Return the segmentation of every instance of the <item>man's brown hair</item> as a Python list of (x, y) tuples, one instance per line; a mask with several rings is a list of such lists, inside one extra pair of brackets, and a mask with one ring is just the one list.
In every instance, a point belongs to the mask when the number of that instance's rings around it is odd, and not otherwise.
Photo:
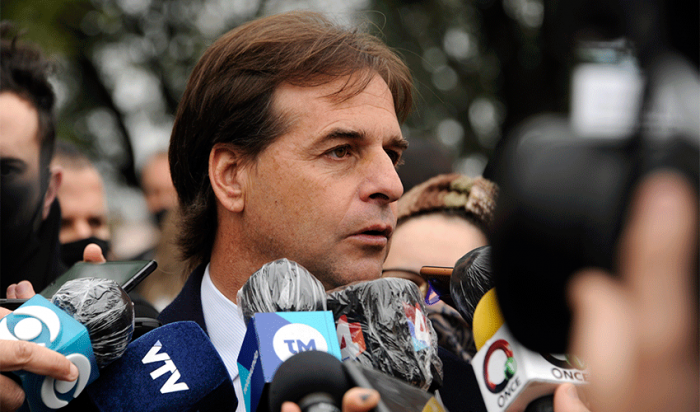
[(42, 187), (48, 184), (48, 167), (54, 151), (55, 139), (55, 118), (54, 109), (55, 95), (52, 87), (48, 79), (49, 74), (53, 71), (53, 64), (45, 58), (39, 48), (32, 44), (19, 41), (19, 36), (13, 35), (16, 30), (14, 24), (8, 21), (1, 21), (0, 26), (0, 92), (11, 92), (30, 103), (38, 113), (39, 129), (37, 139), (40, 146), (40, 157), (39, 162), (42, 180)]
[(372, 35), (336, 25), (319, 13), (309, 12), (292, 12), (259, 19), (240, 26), (224, 35), (208, 48), (192, 72), (177, 112), (170, 143), (169, 156), (172, 179), (178, 194), (183, 217), (180, 244), (184, 256), (195, 265), (209, 260), (217, 226), (215, 197), (208, 176), (208, 162), (211, 149), (216, 143), (232, 143), (248, 161), (253, 159), (286, 131), (288, 124), (282, 113), (275, 113), (272, 107), (273, 93), (282, 82), (307, 87), (317, 86), (345, 76), (350, 78), (343, 88), (329, 97), (341, 101), (362, 92), (375, 74), (379, 74), (387, 84), (392, 94), (396, 113), (400, 122), (404, 121), (412, 107), (412, 80), (409, 70), (399, 57), (381, 41)]

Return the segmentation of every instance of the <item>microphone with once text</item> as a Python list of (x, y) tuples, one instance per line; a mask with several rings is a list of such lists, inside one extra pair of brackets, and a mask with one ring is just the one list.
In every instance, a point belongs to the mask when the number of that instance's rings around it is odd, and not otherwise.
[(588, 374), (582, 362), (576, 356), (544, 354), (531, 351), (515, 340), (503, 320), (496, 297), (496, 290), (492, 288), (485, 292), (489, 286), (493, 285), (490, 260), (490, 246), (485, 246), (471, 251), (458, 261), (452, 274), (450, 294), (461, 315), (472, 325), (475, 344), (478, 351), (472, 360), (472, 365), (488, 412), (504, 411), (549, 412), (553, 410), (552, 395), (558, 385), (566, 382), (581, 384), (587, 382)]
[(50, 411), (66, 406), (99, 376), (98, 367), (102, 369), (121, 356), (131, 338), (134, 327), (134, 317), (133, 306), (127, 294), (116, 282), (107, 279), (83, 278), (67, 282), (55, 293), (50, 302), (40, 295), (36, 295), (0, 321), (0, 339), (29, 341), (44, 346), (66, 356), (79, 369), (79, 376), (76, 381), (68, 382), (23, 371), (14, 372), (20, 377), (26, 395), (26, 404), (33, 411)]
[(381, 278), (376, 280), (352, 284), (328, 294), (328, 308), (333, 311), (343, 360), (354, 360), (366, 367), (372, 368), (403, 380), (423, 389), (436, 389), (442, 385), (442, 363), (437, 353), (437, 336), (429, 320), (425, 315), (425, 309), (420, 292), (415, 284), (409, 280), (397, 278)]
[(267, 410), (268, 405), (267, 396), (269, 385), (279, 365), (296, 353), (315, 350), (327, 352), (340, 359), (340, 352), (332, 313), (326, 310), (326, 293), (321, 283), (303, 267), (292, 261), (282, 259), (266, 264), (252, 275), (239, 291), (237, 299), (247, 325), (247, 329), (238, 359), (239, 374), (246, 410), (250, 412)]
[(102, 370), (100, 378), (86, 388), (83, 396), (77, 400), (81, 410), (113, 411), (122, 410), (150, 412), (195, 411), (214, 411), (235, 410), (237, 403), (234, 389), (227, 370), (218, 353), (203, 330), (194, 322), (187, 321), (168, 324), (152, 330), (130, 343), (121, 357)]

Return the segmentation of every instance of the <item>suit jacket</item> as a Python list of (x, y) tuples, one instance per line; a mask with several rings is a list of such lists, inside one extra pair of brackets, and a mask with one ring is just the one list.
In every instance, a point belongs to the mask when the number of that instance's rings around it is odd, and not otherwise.
[[(450, 412), (482, 412), (486, 411), (472, 367), (444, 348), (438, 347), (438, 354), (443, 363), (443, 384), (439, 391), (443, 402)], [(190, 275), (182, 290), (170, 305), (165, 308), (159, 315), (159, 320), (164, 324), (180, 321), (194, 321), (207, 333), (201, 302), (201, 285), (206, 265), (204, 264), (196, 268)]]

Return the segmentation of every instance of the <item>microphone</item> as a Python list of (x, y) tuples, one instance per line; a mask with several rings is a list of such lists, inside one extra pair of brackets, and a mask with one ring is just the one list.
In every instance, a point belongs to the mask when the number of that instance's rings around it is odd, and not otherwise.
[(102, 369), (123, 354), (132, 338), (135, 324), (134, 306), (129, 296), (123, 288), (113, 280), (96, 278), (79, 278), (65, 283), (53, 296), (51, 302), (74, 318), (88, 329), (91, 343), (98, 367)]
[(502, 325), (492, 336), (486, 337), (503, 319), (496, 301), (495, 288), (483, 296), (474, 313), (474, 335), (486, 340), (471, 362), (481, 388), (483, 398), (489, 412), (525, 410), (527, 412), (552, 411), (553, 393), (558, 385), (568, 382), (578, 385), (586, 384), (589, 374), (583, 362), (575, 356), (532, 352), (514, 338), (506, 325)]
[(333, 311), (343, 360), (353, 359), (366, 367), (375, 369), (404, 380), (422, 389), (439, 387), (442, 383), (442, 363), (437, 352), (437, 337), (430, 321), (425, 315), (425, 310), (421, 295), (415, 283), (405, 279), (395, 278), (381, 278), (376, 280), (352, 284), (330, 293), (328, 297), (328, 308)]
[(246, 325), (255, 313), (276, 312), (326, 311), (326, 293), (322, 283), (302, 266), (293, 261), (283, 258), (266, 264), (250, 276), (237, 295), (237, 302), (243, 313)]
[(64, 355), (78, 367), (80, 374), (75, 382), (56, 381), (52, 378), (23, 371), (15, 372), (20, 378), (27, 397), (27, 402), (32, 411), (52, 410), (65, 406), (82, 392), (85, 387), (99, 376), (98, 370), (120, 356), (131, 339), (134, 319), (133, 306), (127, 294), (116, 282), (106, 279), (85, 278), (69, 281), (58, 290), (50, 302), (37, 294), (0, 322), (0, 339), (24, 340), (37, 343)]
[(490, 246), (482, 246), (467, 253), (457, 261), (450, 277), (450, 281), (449, 288), (453, 303), (464, 319), (469, 325), (473, 325), (473, 315), (477, 305), (484, 295), (488, 291), (494, 287), (494, 282), (491, 267), (491, 250)]
[(88, 409), (103, 411), (125, 410), (154, 412), (235, 410), (237, 405), (234, 389), (227, 370), (218, 353), (203, 330), (194, 322), (187, 321), (168, 324), (152, 330), (130, 343), (122, 356), (102, 370), (100, 378), (86, 388), (83, 400)]
[(529, 350), (514, 338), (505, 324), (497, 301), (495, 288), (486, 289), (493, 284), (490, 260), (490, 246), (485, 246), (469, 252), (456, 263), (450, 282), (450, 294), (459, 312), (472, 326), (477, 353), (471, 361), (488, 412), (503, 411), (549, 412), (553, 410), (553, 393), (558, 385), (565, 382), (581, 384), (588, 380), (588, 373), (583, 363), (576, 356), (541, 354)]
[(425, 391), (384, 373), (365, 367), (354, 361), (349, 360), (342, 363), (332, 355), (317, 351), (301, 352), (291, 357), (279, 367), (270, 386), (269, 397), (271, 411), (280, 411), (282, 403), (289, 401), (297, 403), (303, 412), (341, 412), (342, 396), (353, 387), (375, 388), (380, 394), (380, 402), (374, 410), (378, 412), (418, 412), (430, 410), (437, 412), (446, 410), (440, 399)]
[(340, 359), (340, 351), (332, 313), (326, 310), (326, 293), (321, 283), (303, 267), (292, 261), (281, 259), (266, 264), (252, 275), (239, 291), (237, 299), (247, 324), (247, 329), (237, 362), (246, 411), (263, 411), (268, 407), (267, 392), (274, 375), (280, 364), (297, 353), (314, 350), (327, 352)]
[(21, 340), (39, 344), (66, 356), (79, 369), (79, 376), (74, 382), (62, 381), (24, 371), (12, 372), (20, 377), (26, 396), (26, 403), (33, 412), (51, 411), (65, 406), (82, 392), (88, 384), (92, 383), (99, 375), (96, 359), (91, 345), (87, 328), (58, 307), (40, 295), (36, 295), (0, 321), (0, 340)]

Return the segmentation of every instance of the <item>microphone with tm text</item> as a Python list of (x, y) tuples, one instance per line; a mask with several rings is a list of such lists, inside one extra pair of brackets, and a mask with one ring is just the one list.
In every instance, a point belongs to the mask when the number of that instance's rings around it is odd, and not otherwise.
[(106, 279), (84, 278), (67, 282), (55, 293), (50, 302), (40, 295), (34, 296), (0, 321), (0, 340), (22, 340), (39, 344), (66, 356), (79, 369), (79, 376), (74, 382), (64, 381), (24, 371), (14, 372), (20, 377), (26, 396), (25, 406), (34, 411), (49, 411), (64, 407), (81, 394), (85, 388), (99, 377), (98, 368), (104, 368), (122, 355), (132, 336), (134, 325), (133, 304), (126, 293), (116, 282)]
[(130, 343), (121, 357), (101, 371), (101, 376), (85, 389), (85, 393), (79, 400), (80, 410), (114, 411), (118, 410), (146, 412), (197, 411), (215, 411), (236, 410), (237, 402), (232, 383), (227, 370), (218, 353), (203, 330), (193, 321), (171, 323), (152, 330)]
[(303, 267), (295, 262), (283, 259), (266, 264), (252, 275), (238, 293), (238, 304), (242, 311), (247, 325), (247, 329), (238, 359), (238, 368), (246, 411), (266, 411), (268, 406), (267, 396), (269, 385), (279, 365), (295, 354), (308, 351), (320, 351), (327, 352), (340, 359), (340, 352), (332, 312), (326, 310), (326, 293), (321, 283)]

